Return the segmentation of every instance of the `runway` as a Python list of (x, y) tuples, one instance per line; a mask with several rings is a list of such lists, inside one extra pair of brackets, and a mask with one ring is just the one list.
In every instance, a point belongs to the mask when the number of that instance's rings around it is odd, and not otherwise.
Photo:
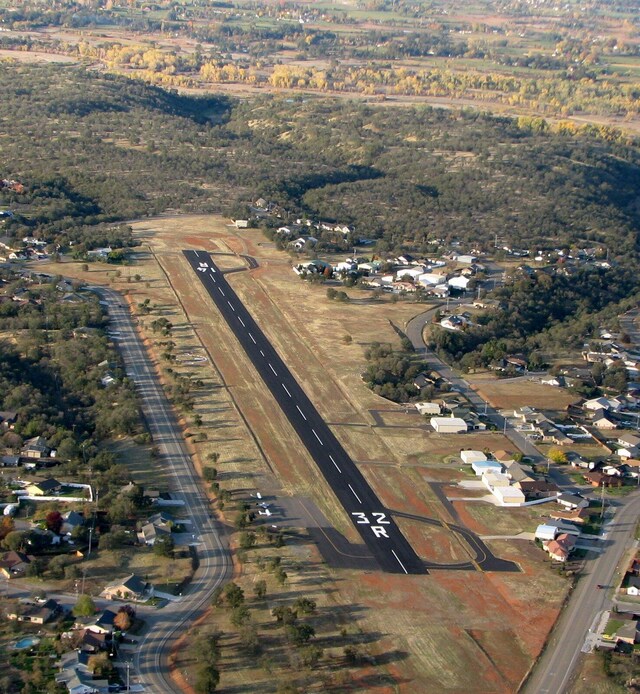
[(228, 283), (207, 252), (200, 251), (182, 251), (196, 273), (278, 404), (285, 414), (381, 569), (387, 573), (422, 574), (428, 573), (425, 565), (402, 534), (395, 522), (322, 418), (280, 357)]

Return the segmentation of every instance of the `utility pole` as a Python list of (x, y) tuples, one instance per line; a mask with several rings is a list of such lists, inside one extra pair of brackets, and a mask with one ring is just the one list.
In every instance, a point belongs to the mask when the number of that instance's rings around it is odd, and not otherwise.
[(90, 556), (92, 547), (92, 537), (93, 527), (90, 527), (89, 530), (89, 540), (87, 556), (88, 557)]
[(602, 523), (604, 516), (605, 503), (604, 498), (604, 491), (605, 489), (604, 478), (601, 483), (602, 484), (601, 499), (601, 515), (600, 519)]
[(126, 665), (126, 691), (129, 692), (130, 690), (130, 664), (127, 660)]

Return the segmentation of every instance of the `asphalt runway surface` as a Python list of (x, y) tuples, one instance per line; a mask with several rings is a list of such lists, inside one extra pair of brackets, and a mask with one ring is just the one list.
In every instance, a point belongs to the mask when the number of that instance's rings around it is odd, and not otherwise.
[(315, 408), (296, 380), (228, 283), (207, 252), (201, 251), (182, 251), (196, 273), (278, 404), (282, 409), (381, 569), (387, 573), (421, 574), (428, 573), (425, 564), (415, 552), (376, 495)]

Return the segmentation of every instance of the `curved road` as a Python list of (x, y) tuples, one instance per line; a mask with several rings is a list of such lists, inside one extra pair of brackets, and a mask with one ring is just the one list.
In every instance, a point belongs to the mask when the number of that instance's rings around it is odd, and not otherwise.
[(128, 377), (135, 382), (149, 430), (163, 462), (173, 472), (175, 496), (184, 500), (191, 520), (199, 565), (183, 597), (146, 617), (147, 630), (132, 663), (136, 675), (145, 690), (162, 694), (181, 691), (169, 677), (168, 656), (172, 645), (182, 634), (187, 624), (195, 620), (207, 605), (214, 590), (231, 576), (232, 565), (223, 528), (211, 515), (210, 504), (201, 489), (201, 481), (196, 473), (171, 407), (164, 393), (137, 332), (126, 302), (116, 291), (102, 287), (90, 287), (108, 305), (110, 320), (109, 330), (116, 339)]

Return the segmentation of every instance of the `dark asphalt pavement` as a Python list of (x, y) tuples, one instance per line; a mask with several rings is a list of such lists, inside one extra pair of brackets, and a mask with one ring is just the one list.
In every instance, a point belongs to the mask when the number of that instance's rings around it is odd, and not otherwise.
[(285, 414), (382, 570), (390, 573), (427, 574), (425, 565), (402, 534), (395, 522), (329, 428), (277, 353), (214, 263), (210, 255), (203, 251), (183, 251), (184, 254), (277, 402)]

